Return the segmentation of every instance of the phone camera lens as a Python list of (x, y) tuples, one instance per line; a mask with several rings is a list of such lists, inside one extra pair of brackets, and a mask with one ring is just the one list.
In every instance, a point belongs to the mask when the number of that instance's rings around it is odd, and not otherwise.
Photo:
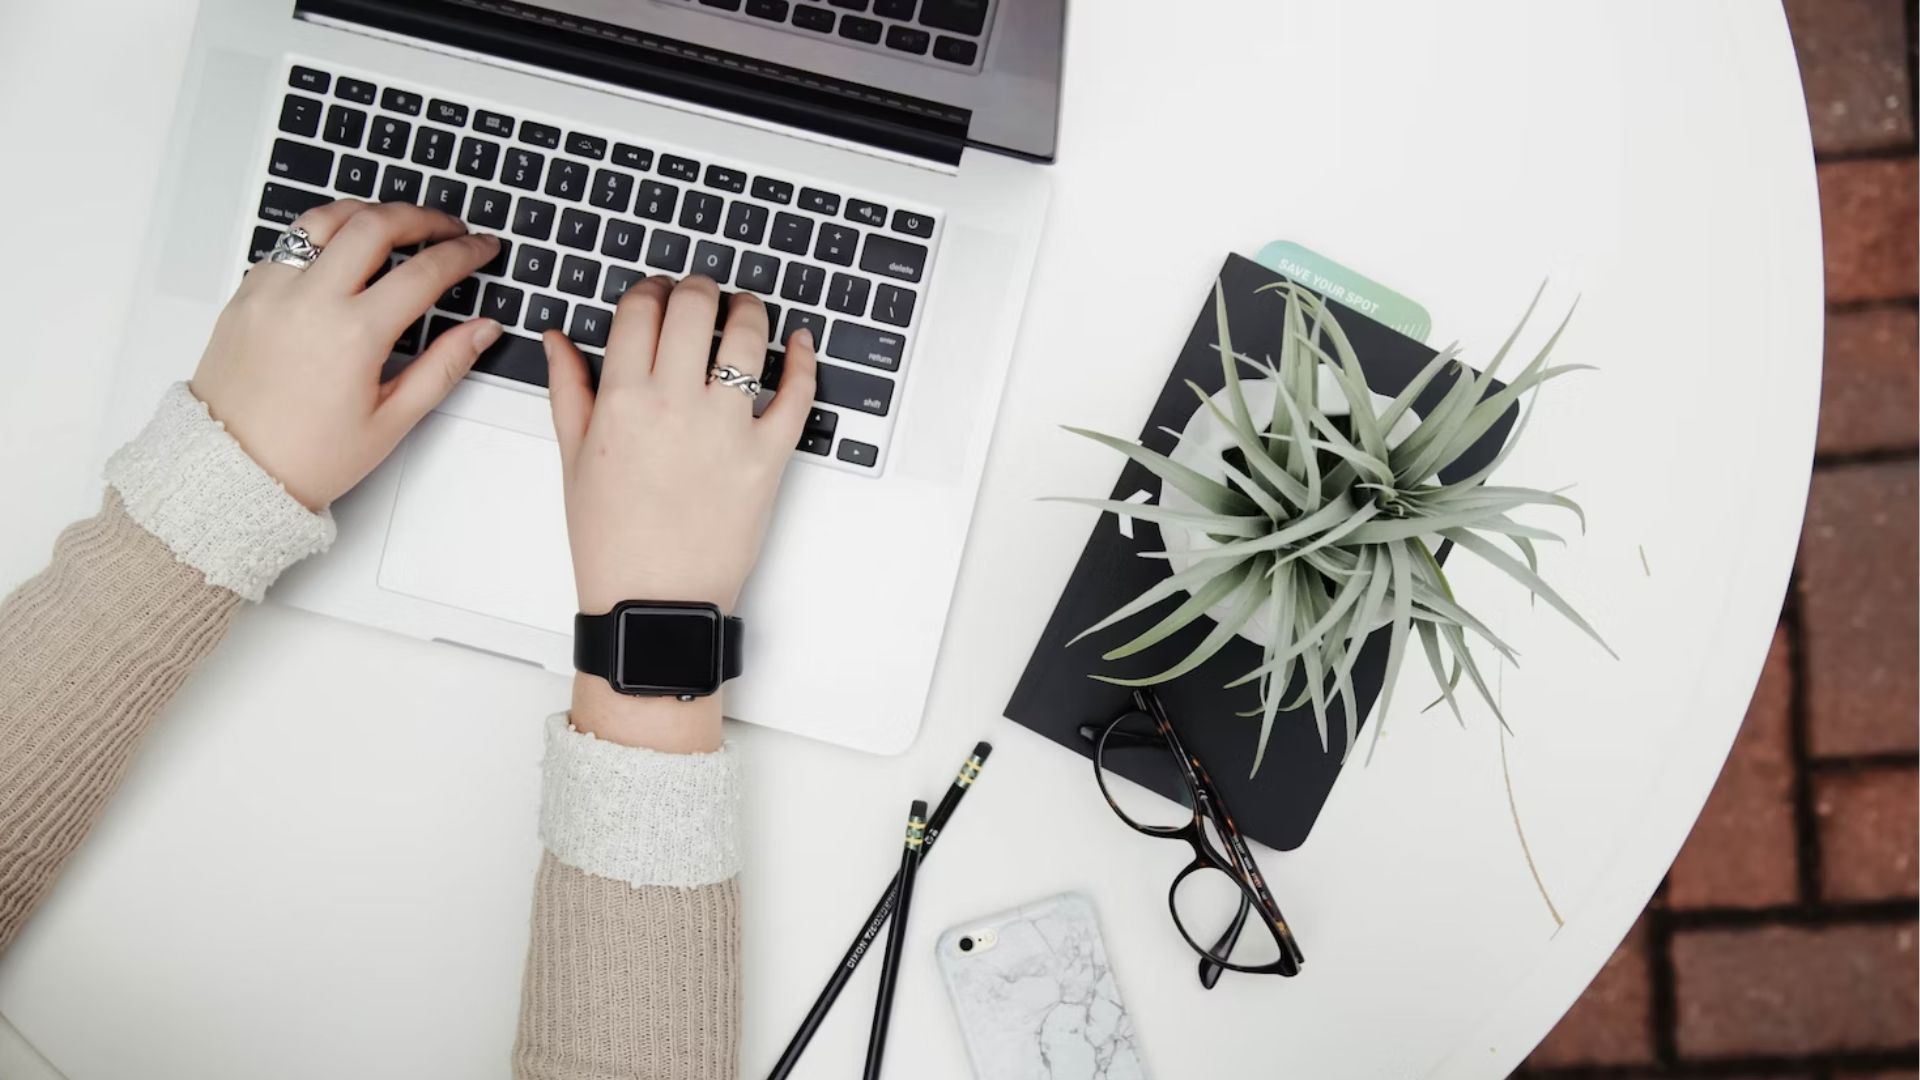
[(974, 947), (974, 941), (972, 937), (962, 937), (958, 942), (958, 948), (963, 952), (970, 952)]

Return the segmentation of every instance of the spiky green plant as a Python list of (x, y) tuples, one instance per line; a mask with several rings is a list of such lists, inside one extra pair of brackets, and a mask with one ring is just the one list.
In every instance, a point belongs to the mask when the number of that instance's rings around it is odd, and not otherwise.
[[(1216, 282), (1215, 315), (1228, 410), (1190, 381), (1200, 401), (1227, 430), (1244, 465), (1223, 456), (1217, 478), (1128, 440), (1075, 428), (1068, 429), (1124, 453), (1195, 504), (1193, 509), (1099, 499), (1066, 499), (1188, 534), (1192, 561), (1081, 633), (1076, 642), (1184, 593), (1187, 599), (1134, 638), (1104, 654), (1114, 661), (1149, 649), (1219, 607), (1214, 627), (1191, 652), (1167, 669), (1143, 678), (1095, 677), (1125, 687), (1167, 682), (1195, 670), (1258, 617), (1268, 620), (1263, 662), (1227, 684), (1228, 689), (1258, 682), (1260, 730), (1252, 771), (1258, 773), (1278, 712), (1311, 702), (1323, 750), (1328, 746), (1327, 703), (1337, 696), (1345, 705), (1345, 752), (1355, 744), (1359, 716), (1352, 672), (1365, 639), (1385, 626), (1389, 655), (1372, 738), (1378, 741), (1409, 640), (1417, 638), (1441, 690), (1440, 697), (1459, 719), (1456, 695), (1463, 673), (1500, 720), (1506, 722), (1466, 639), (1474, 634), (1511, 662), (1516, 652), (1459, 602), (1434, 552), (1447, 541), (1508, 575), (1611, 651), (1584, 618), (1540, 577), (1536, 543), (1560, 541), (1557, 533), (1512, 519), (1511, 512), (1533, 504), (1564, 509), (1586, 524), (1578, 504), (1558, 493), (1485, 483), (1516, 446), (1531, 414), (1532, 400), (1496, 457), (1478, 472), (1448, 484), (1437, 477), (1531, 390), (1580, 366), (1546, 364), (1566, 321), (1510, 383), (1494, 391), (1493, 378), (1538, 304), (1539, 295), (1482, 373), (1460, 364), (1455, 346), (1438, 354), (1389, 405), (1377, 409), (1351, 342), (1324, 299), (1287, 281), (1261, 287), (1287, 302), (1277, 362), (1239, 355), (1232, 344), (1224, 294)], [(1273, 382), (1275, 403), (1266, 417), (1255, 419), (1242, 383), (1243, 367)], [(1415, 398), (1449, 368), (1456, 374), (1450, 388), (1425, 416), (1412, 413)], [(1318, 390), (1322, 371), (1330, 374), (1349, 407), (1345, 418), (1323, 409)], [(1389, 436), (1410, 415), (1419, 422), (1401, 439)]]

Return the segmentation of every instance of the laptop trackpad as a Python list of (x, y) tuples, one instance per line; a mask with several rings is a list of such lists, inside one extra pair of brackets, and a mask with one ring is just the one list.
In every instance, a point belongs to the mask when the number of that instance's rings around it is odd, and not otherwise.
[(378, 578), (381, 587), (425, 600), (558, 633), (571, 633), (575, 598), (565, 526), (562, 477), (554, 442), (436, 411), (423, 421), (405, 444), (402, 476)]

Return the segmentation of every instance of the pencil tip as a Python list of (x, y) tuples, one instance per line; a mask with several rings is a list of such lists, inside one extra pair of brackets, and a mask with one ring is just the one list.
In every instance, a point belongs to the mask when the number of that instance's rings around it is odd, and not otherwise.
[(991, 753), (993, 748), (989, 742), (981, 741), (976, 744), (973, 750), (973, 757), (978, 759), (983, 763)]
[(911, 805), (910, 810), (910, 817), (924, 819), (928, 811), (928, 804), (923, 800), (914, 800)]

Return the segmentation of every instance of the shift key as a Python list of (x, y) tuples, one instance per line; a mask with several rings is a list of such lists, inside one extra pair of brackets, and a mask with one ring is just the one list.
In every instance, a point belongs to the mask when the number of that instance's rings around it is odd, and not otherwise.
[(894, 372), (900, 366), (905, 340), (900, 333), (835, 319), (826, 349), (828, 356)]
[(891, 380), (865, 372), (823, 362), (817, 366), (816, 400), (823, 403), (877, 415), (887, 415), (895, 385)]

